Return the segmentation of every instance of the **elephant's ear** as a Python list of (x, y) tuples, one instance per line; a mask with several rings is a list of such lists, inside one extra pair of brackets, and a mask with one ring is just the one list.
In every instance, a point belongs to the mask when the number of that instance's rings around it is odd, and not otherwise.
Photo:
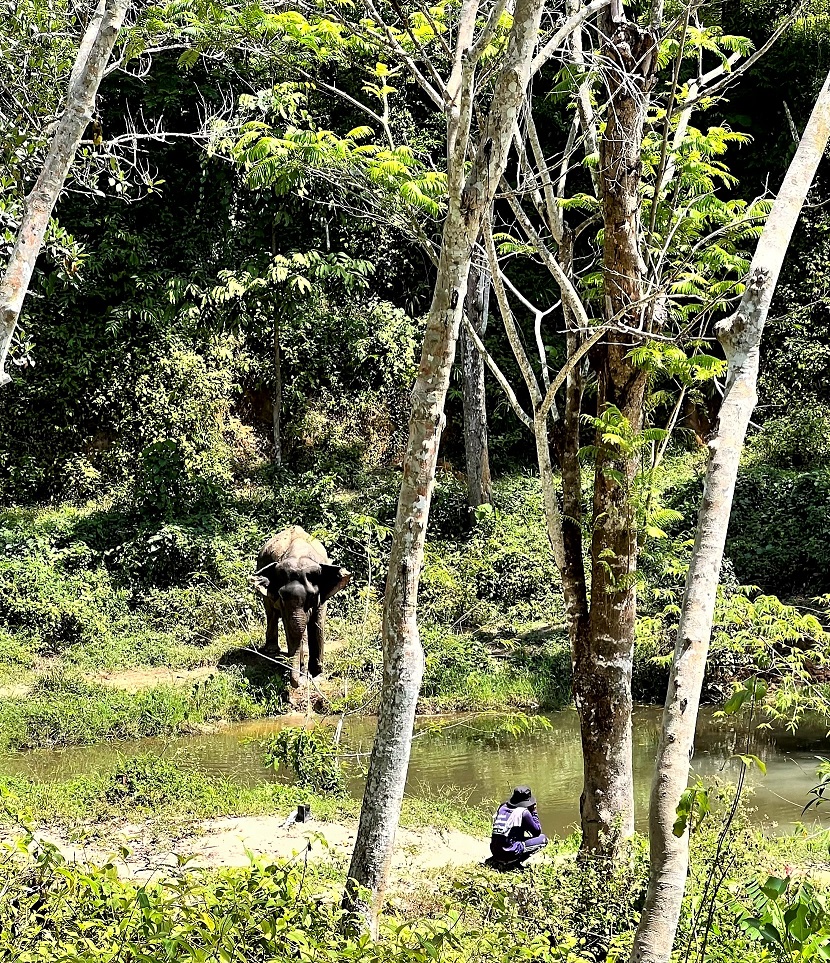
[(249, 577), (249, 582), (255, 590), (264, 596), (268, 595), (269, 579), (263, 576), (253, 575)]
[(344, 568), (324, 563), (321, 567), (318, 586), (320, 594), (320, 602), (324, 602), (333, 595), (344, 588), (351, 579), (351, 573)]
[(277, 597), (279, 589), (285, 585), (287, 578), (285, 570), (275, 562), (270, 562), (262, 567), (253, 575), (249, 577), (249, 581), (258, 592), (264, 596)]

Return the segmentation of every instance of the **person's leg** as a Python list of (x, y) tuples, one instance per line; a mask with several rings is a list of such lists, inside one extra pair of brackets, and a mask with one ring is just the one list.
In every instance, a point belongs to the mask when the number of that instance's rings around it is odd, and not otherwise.
[(541, 835), (524, 841), (524, 851), (518, 858), (518, 864), (523, 864), (533, 855), (542, 849), (548, 844), (547, 836)]
[(491, 856), (485, 860), (485, 865), (501, 872), (509, 871), (518, 867), (522, 858), (522, 853), (504, 852), (497, 848), (495, 850), (491, 846)]

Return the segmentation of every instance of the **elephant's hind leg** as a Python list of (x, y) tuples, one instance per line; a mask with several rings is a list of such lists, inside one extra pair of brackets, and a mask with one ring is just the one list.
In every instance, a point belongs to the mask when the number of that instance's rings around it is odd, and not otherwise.
[(265, 645), (262, 651), (267, 655), (276, 656), (280, 655), (279, 642), (279, 627), (281, 619), (281, 609), (268, 596), (265, 599), (266, 623), (266, 634)]

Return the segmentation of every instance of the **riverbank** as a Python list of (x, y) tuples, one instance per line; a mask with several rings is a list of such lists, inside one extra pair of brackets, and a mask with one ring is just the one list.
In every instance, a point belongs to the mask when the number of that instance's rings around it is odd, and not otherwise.
[[(264, 858), (269, 861), (324, 861), (341, 868), (352, 853), (357, 829), (357, 820), (342, 821), (317, 819), (286, 826), (286, 816), (280, 815), (230, 816), (175, 825), (149, 820), (137, 823), (112, 823), (85, 838), (77, 831), (71, 833), (49, 826), (35, 831), (37, 841), (55, 846), (67, 862), (102, 865), (119, 852), (119, 872), (128, 877), (139, 878), (159, 873), (178, 865), (180, 856), (187, 855), (191, 869), (210, 869), (249, 866), (252, 859)], [(489, 854), (488, 837), (471, 835), (455, 829), (428, 827), (413, 829), (402, 826), (398, 831), (393, 859), (393, 885), (400, 885), (416, 874), (420, 875), (447, 867), (480, 865)]]
[[(0, 788), (6, 800), (41, 824), (59, 824), (71, 830), (89, 823), (139, 822), (151, 815), (165, 825), (228, 816), (285, 816), (299, 803), (311, 804), (317, 819), (338, 820), (355, 818), (363, 792), (363, 770), (374, 738), (374, 720), (357, 715), (345, 718), (338, 748), (331, 741), (340, 720), (295, 714), (178, 738), (159, 737), (83, 747), (0, 754)], [(537, 793), (543, 823), (547, 832), (566, 837), (578, 824), (578, 788), (583, 777), (578, 719), (573, 709), (540, 716), (487, 714), (420, 717), (415, 728), (403, 823), (411, 829), (432, 825), (468, 832), (487, 831), (493, 809), (517, 782), (529, 783)], [(796, 735), (785, 728), (751, 727), (703, 708), (699, 719), (693, 772), (727, 807), (740, 770), (740, 755), (755, 755), (765, 770), (753, 765), (747, 775), (744, 801), (751, 824), (774, 834), (786, 833), (804, 822), (815, 830), (828, 815), (821, 810), (802, 811), (818, 781), (818, 757), (830, 757), (830, 740), (823, 724), (804, 725)], [(649, 792), (660, 725), (660, 709), (635, 707), (633, 759), (637, 829), (646, 832)], [(272, 765), (277, 740), (285, 736), (287, 746), (297, 747), (298, 725), (310, 733), (303, 752), (315, 758), (292, 763), (292, 752), (276, 772)], [(298, 772), (308, 781), (298, 785)], [(334, 763), (336, 780), (328, 772)]]
[[(258, 546), (281, 525), (298, 522), (316, 532), (354, 576), (349, 587), (330, 601), (326, 683), (310, 695), (313, 710), (333, 714), (376, 711), (382, 665), (380, 638), (383, 579), (398, 480), (395, 472), (350, 470), (350, 475), (312, 484), (311, 478), (249, 478), (210, 506), (210, 512), (161, 518), (143, 514), (119, 491), (83, 503), (11, 508), (0, 512), (0, 749), (79, 745), (145, 736), (180, 734), (285, 712), (293, 707), (280, 668), (256, 655), (264, 639), (263, 612), (247, 581)], [(470, 517), (463, 487), (450, 475), (441, 475), (436, 488), (429, 541), (419, 594), (419, 622), (427, 660), (418, 711), (549, 711), (570, 705), (570, 656), (560, 582), (550, 552), (536, 479), (515, 474), (496, 481), (492, 508)], [(718, 603), (704, 698), (723, 703), (735, 683), (772, 664), (786, 672), (793, 657), (792, 679), (826, 686), (820, 673), (830, 657), (830, 641), (818, 616), (739, 587), (728, 563)], [(688, 551), (685, 515), (665, 539), (648, 540), (642, 547), (633, 682), (635, 701), (662, 703)], [(684, 455), (667, 460), (660, 497), (685, 509), (700, 468), (697, 456)], [(769, 678), (773, 693), (782, 680)]]

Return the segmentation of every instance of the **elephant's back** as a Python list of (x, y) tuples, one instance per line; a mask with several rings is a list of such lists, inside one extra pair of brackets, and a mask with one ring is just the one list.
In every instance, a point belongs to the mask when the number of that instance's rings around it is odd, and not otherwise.
[(289, 556), (297, 558), (310, 557), (320, 563), (328, 563), (329, 559), (326, 549), (320, 541), (312, 537), (299, 524), (287, 528), (276, 534), (261, 547), (258, 558), (258, 569), (269, 563), (277, 561)]

